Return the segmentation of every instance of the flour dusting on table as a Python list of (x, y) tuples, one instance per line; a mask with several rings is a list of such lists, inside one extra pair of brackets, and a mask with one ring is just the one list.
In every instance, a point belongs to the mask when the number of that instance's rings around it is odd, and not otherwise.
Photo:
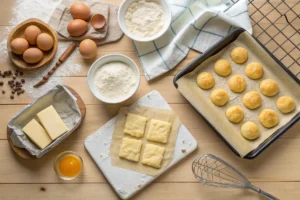
[[(78, 56), (78, 51), (74, 51), (70, 57), (58, 68), (50, 79), (47, 83), (37, 88), (33, 88), (34, 84), (41, 80), (42, 77), (54, 66), (58, 59), (65, 50), (71, 43), (69, 42), (59, 42), (58, 49), (54, 58), (51, 62), (41, 68), (37, 70), (29, 71), (24, 72), (24, 77), (26, 80), (26, 84), (24, 84), (24, 88), (28, 96), (32, 98), (36, 98), (44, 94), (56, 85), (59, 84), (63, 84), (65, 77), (70, 76), (81, 71), (82, 67), (81, 65), (75, 63), (75, 58), (77, 54)], [(61, 0), (16, 0), (16, 1), (13, 7), (11, 21), (8, 23), (12, 26), (7, 26), (1, 34), (0, 49), (0, 63), (7, 63), (13, 67), (13, 63), (11, 62), (7, 52), (7, 39), (8, 35), (13, 28), (20, 23), (30, 18), (37, 18), (47, 23), (49, 20), (55, 8), (60, 4)]]

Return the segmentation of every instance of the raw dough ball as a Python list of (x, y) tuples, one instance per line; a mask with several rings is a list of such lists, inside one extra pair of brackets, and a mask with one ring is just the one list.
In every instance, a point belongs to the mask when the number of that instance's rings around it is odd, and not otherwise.
[(226, 90), (218, 88), (218, 89), (213, 90), (210, 96), (211, 101), (216, 105), (218, 106), (222, 106), (226, 104), (227, 103), (229, 99), (228, 92)]
[(277, 99), (279, 100), (276, 101), (276, 105), (279, 111), (283, 113), (287, 113), (291, 112), (295, 109), (296, 105), (295, 101), (290, 97), (288, 96), (283, 96)]
[(270, 79), (267, 79), (263, 80), (260, 84), (260, 90), (263, 95), (268, 96), (275, 96), (278, 92), (279, 90), (278, 85), (274, 80)]
[(245, 87), (246, 87), (246, 83), (244, 77), (240, 75), (235, 75), (231, 77), (228, 82), (230, 88), (233, 92), (237, 92), (238, 93), (244, 91)]
[(251, 79), (255, 79), (254, 80), (258, 79), (262, 77), (264, 72), (261, 64), (256, 62), (251, 62), (253, 63), (250, 63), (246, 66), (245, 71), (247, 77)]
[(238, 123), (242, 121), (244, 117), (244, 112), (240, 106), (229, 106), (231, 107), (227, 108), (226, 112), (226, 116), (229, 121), (233, 123)]
[(255, 109), (262, 105), (262, 99), (259, 93), (255, 91), (251, 91), (249, 92), (248, 92), (243, 96), (242, 101), (245, 107), (247, 107), (249, 109)]
[(214, 69), (217, 74), (221, 76), (225, 76), (224, 77), (229, 75), (230, 74), (232, 70), (231, 69), (231, 64), (225, 59), (221, 59), (217, 61), (214, 66)]
[(234, 62), (238, 64), (242, 64), (247, 61), (248, 57), (248, 53), (246, 49), (241, 47), (238, 47), (234, 48), (231, 52), (231, 57)]
[(206, 90), (212, 88), (215, 84), (215, 80), (213, 76), (208, 72), (201, 72), (197, 77), (197, 83), (199, 87)]
[(267, 128), (271, 128), (275, 126), (279, 123), (279, 119), (278, 115), (274, 110), (270, 109), (264, 109), (260, 112), (259, 116), (259, 120), (262, 125)]
[(259, 137), (260, 133), (259, 134), (258, 126), (254, 123), (250, 121), (248, 121), (242, 125), (241, 128), (241, 133), (244, 138), (251, 140), (253, 140)]

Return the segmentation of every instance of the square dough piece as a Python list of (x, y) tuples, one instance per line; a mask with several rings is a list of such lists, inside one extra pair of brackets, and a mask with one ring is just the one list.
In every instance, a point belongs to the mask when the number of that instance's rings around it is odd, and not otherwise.
[(156, 168), (160, 168), (163, 158), (165, 150), (165, 149), (166, 148), (151, 144), (146, 144), (146, 148), (145, 146), (143, 157), (142, 160), (142, 164), (143, 164)]
[(140, 116), (134, 114), (128, 113), (126, 120), (125, 129), (124, 128), (124, 133), (129, 135), (132, 136), (139, 138), (143, 137), (145, 128), (147, 122), (147, 118)]
[(152, 119), (150, 122), (149, 129), (147, 135), (147, 140), (157, 142), (163, 143), (167, 143), (169, 134), (171, 129), (171, 124), (168, 122)]
[(129, 138), (123, 138), (119, 153), (119, 157), (132, 161), (137, 162), (139, 161), (140, 153), (142, 145), (142, 141), (140, 140), (133, 139)]

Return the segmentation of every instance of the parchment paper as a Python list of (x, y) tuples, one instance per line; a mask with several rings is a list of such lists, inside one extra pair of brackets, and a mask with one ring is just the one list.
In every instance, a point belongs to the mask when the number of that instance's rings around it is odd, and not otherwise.
[[(190, 101), (193, 106), (205, 116), (208, 120), (237, 151), (241, 157), (243, 157), (256, 148), (276, 131), (288, 122), (299, 112), (300, 92), (300, 86), (272, 59), (270, 55), (263, 50), (250, 35), (244, 32), (232, 43), (217, 54), (211, 57), (202, 63), (194, 70), (182, 77), (177, 81), (178, 85), (178, 90)], [(242, 103), (242, 98), (244, 94), (252, 90), (260, 92), (259, 87), (260, 82), (265, 78), (270, 78), (276, 81), (279, 86), (279, 93), (273, 97), (266, 97), (260, 93), (263, 100), (262, 106), (254, 110), (247, 109)], [(259, 123), (258, 114), (265, 108), (273, 109), (278, 113), (280, 120), (278, 125), (270, 129), (264, 127)], [(250, 141), (242, 137), (240, 130), (241, 125), (247, 121), (252, 121), (257, 124), (261, 133), (259, 138), (253, 141)], [(276, 107), (276, 101), (279, 97), (284, 95), (291, 96), (298, 105), (292, 113), (286, 114), (282, 114)], [(233, 124), (228, 121), (225, 115), (226, 109), (232, 105), (240, 105), (244, 111), (245, 116), (242, 122), (238, 124)], [(221, 107), (215, 106), (210, 100), (210, 93), (217, 88), (223, 88), (228, 91), (230, 100), (225, 106)], [(211, 90), (203, 90), (199, 88), (196, 82), (197, 75), (203, 71), (209, 72), (215, 77), (216, 84)], [(255, 62), (259, 62), (263, 65), (264, 73), (263, 77), (258, 80), (250, 80), (245, 74), (245, 68), (248, 63)], [(243, 75), (247, 84), (245, 91), (241, 93), (235, 93), (231, 91), (228, 85), (228, 81), (231, 76), (237, 74)], [(214, 65), (217, 60), (225, 57), (231, 64), (232, 68), (232, 74), (227, 77), (219, 77), (214, 71)], [(248, 49), (248, 58), (247, 62), (241, 65), (236, 64), (231, 60), (230, 55), (232, 49), (239, 46)]]
[[(176, 145), (177, 134), (180, 124), (181, 123), (178, 116), (172, 110), (168, 110), (148, 107), (139, 106), (128, 109), (129, 108), (121, 108), (119, 113), (117, 119), (114, 129), (114, 131), (110, 148), (110, 154), (112, 165), (119, 167), (128, 169), (136, 171), (145, 174), (152, 175), (156, 175), (169, 165), (173, 158), (175, 143)], [(138, 163), (129, 161), (125, 159), (119, 158), (119, 152), (123, 137), (129, 137), (134, 139), (138, 139), (127, 135), (123, 133), (126, 121), (127, 112), (131, 113), (146, 117), (148, 119), (144, 135), (141, 139), (143, 143), (139, 161)], [(147, 141), (146, 138), (147, 132), (148, 134), (149, 123), (151, 119), (156, 119), (168, 122), (172, 124), (172, 125), (167, 144), (163, 144), (154, 142)], [(160, 170), (143, 164), (141, 162), (145, 146), (149, 143), (164, 147), (166, 148)]]
[[(71, 130), (79, 125), (81, 121), (81, 115), (80, 110), (76, 102), (77, 99), (68, 89), (61, 85), (57, 85), (47, 93), (26, 106), (20, 111), (9, 121), (8, 126), (12, 133), (10, 137), (14, 145), (20, 148), (25, 148), (30, 154), (39, 158), (43, 156), (62, 141), (69, 135), (73, 132), (69, 130)], [(26, 135), (22, 130), (25, 125), (34, 118), (37, 119), (36, 114), (51, 105), (53, 106), (68, 128), (68, 131), (59, 137), (55, 140), (43, 150), (39, 149)]]

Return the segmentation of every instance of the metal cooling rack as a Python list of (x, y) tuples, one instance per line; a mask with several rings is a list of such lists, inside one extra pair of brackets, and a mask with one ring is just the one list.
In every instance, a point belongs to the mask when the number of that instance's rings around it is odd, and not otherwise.
[[(256, 38), (279, 60), (294, 74), (300, 79), (300, 0), (248, 0), (248, 10), (252, 25), (253, 29), (253, 36)], [(234, 3), (238, 2), (238, 0), (230, 0)]]

